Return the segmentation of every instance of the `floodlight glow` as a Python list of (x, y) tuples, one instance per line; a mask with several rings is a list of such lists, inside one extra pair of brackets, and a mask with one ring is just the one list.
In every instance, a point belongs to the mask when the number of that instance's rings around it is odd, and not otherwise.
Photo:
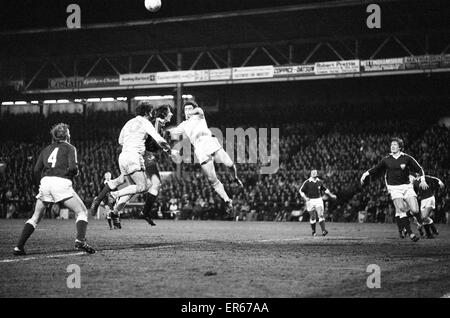
[(8, 101), (6, 102), (2, 102), (2, 105), (6, 105), (4, 106), (9, 105), (13, 105), (14, 103), (15, 102)]

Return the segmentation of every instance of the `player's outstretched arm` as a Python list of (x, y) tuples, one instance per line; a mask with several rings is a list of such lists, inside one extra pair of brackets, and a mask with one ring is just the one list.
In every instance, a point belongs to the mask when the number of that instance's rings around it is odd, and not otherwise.
[(331, 198), (336, 199), (337, 197), (335, 194), (331, 193), (329, 189), (326, 189), (325, 192), (325, 194), (329, 195)]
[(377, 165), (363, 173), (363, 174), (360, 180), (362, 186), (363, 184), (364, 186), (364, 182), (367, 177), (371, 175), (376, 175), (380, 173), (384, 170), (385, 170), (386, 165), (385, 164), (385, 159), (383, 158)]

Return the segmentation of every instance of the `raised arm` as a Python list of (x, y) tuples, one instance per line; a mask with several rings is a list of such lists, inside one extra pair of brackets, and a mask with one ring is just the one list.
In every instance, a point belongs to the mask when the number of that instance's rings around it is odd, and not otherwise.
[(385, 159), (383, 158), (378, 164), (365, 172), (363, 174), (360, 181), (361, 181), (361, 184), (364, 184), (364, 181), (367, 176), (371, 175), (376, 175), (382, 172), (386, 167), (385, 163)]

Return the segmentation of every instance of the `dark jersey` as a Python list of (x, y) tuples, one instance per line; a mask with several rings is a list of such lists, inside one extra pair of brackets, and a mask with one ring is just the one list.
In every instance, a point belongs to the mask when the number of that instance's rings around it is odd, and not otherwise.
[[(151, 153), (155, 153), (162, 149), (161, 148), (161, 147), (152, 137), (148, 136), (145, 142), (145, 150), (151, 152)], [(158, 120), (153, 120), (151, 121), (157, 132), (162, 136), (163, 136), (164, 132), (163, 128)]]
[(322, 197), (322, 191), (326, 191), (327, 190), (324, 186), (322, 180), (321, 180), (317, 178), (316, 181), (312, 181), (314, 180), (310, 178), (304, 182), (300, 188), (300, 191), (304, 193), (307, 197), (311, 199), (320, 198)]
[(371, 176), (377, 175), (384, 172), (387, 185), (401, 185), (410, 183), (409, 175), (416, 171), (419, 175), (423, 176), (424, 172), (421, 166), (417, 162), (414, 158), (402, 152), (397, 159), (390, 154), (384, 158), (374, 167), (368, 171)]
[(54, 176), (69, 179), (71, 179), (78, 174), (77, 156), (77, 152), (75, 147), (67, 142), (56, 142), (48, 146), (41, 151), (34, 168), (34, 175), (37, 182), (39, 182), (42, 177), (49, 176)]
[(115, 199), (108, 193), (103, 200), (103, 203), (106, 205), (104, 206), (108, 206), (111, 210), (114, 209)]
[(428, 185), (428, 189), (424, 190), (419, 186), (420, 184), (420, 180), (415, 180), (413, 184), (414, 184), (414, 189), (421, 200), (429, 198), (433, 196), (434, 196), (435, 191), (438, 190), (439, 186), (439, 179), (431, 176), (425, 175), (425, 180)]

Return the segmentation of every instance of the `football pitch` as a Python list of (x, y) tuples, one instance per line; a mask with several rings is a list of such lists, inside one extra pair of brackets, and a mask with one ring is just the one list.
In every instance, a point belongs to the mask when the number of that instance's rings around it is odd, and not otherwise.
[[(309, 223), (291, 222), (178, 221), (156, 220), (157, 226), (151, 227), (143, 220), (122, 220), (122, 230), (109, 230), (105, 220), (90, 220), (87, 239), (97, 250), (96, 254), (90, 255), (74, 250), (75, 220), (43, 220), (27, 244), (27, 255), (18, 257), (12, 255), (12, 250), (20, 234), (25, 220), (0, 220), (0, 297), (102, 297), (197, 298), (226, 298), (373, 297), (441, 297), (450, 295), (450, 226), (438, 224), (439, 236), (433, 240), (422, 239), (417, 243), (398, 238), (396, 226), (392, 224), (327, 223), (329, 234), (325, 237), (311, 237)], [(73, 267), (79, 266), (79, 288), (69, 288), (68, 282), (74, 272)]]

